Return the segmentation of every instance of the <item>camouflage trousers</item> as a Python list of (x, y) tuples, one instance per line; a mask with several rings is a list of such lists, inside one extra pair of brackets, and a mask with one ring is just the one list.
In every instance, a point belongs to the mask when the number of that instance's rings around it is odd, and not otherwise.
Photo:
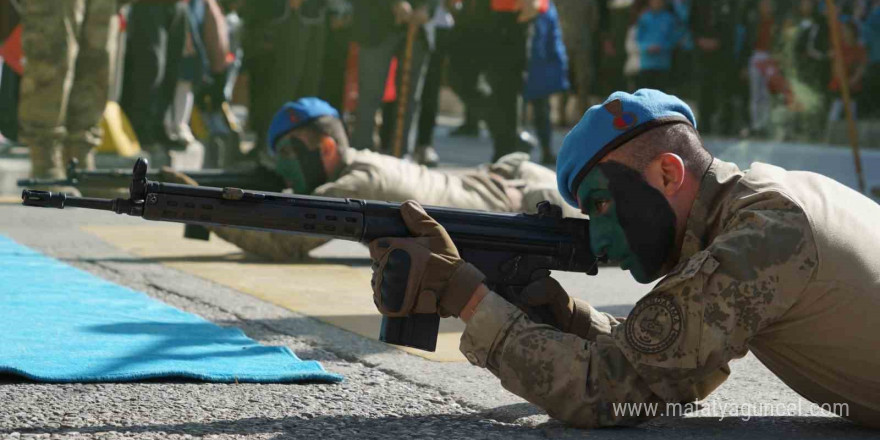
[(109, 70), (108, 40), (111, 36), (110, 20), (117, 10), (115, 0), (29, 0), (24, 3), (22, 44), (26, 62), (20, 90), (20, 111), (21, 137), (30, 148), (33, 177), (63, 177), (63, 165), (71, 158), (78, 158), (84, 165), (93, 167), (90, 151), (100, 142), (101, 133), (98, 125), (107, 101)]

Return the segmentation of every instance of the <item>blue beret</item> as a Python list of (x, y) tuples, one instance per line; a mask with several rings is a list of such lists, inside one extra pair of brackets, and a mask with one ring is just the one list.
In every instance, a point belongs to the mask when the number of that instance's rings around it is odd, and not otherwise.
[(268, 133), (268, 147), (270, 154), (275, 155), (275, 145), (278, 139), (287, 133), (294, 129), (304, 125), (317, 118), (324, 116), (331, 116), (339, 119), (339, 112), (326, 102), (318, 98), (308, 97), (284, 104), (276, 113), (271, 122)]
[(573, 206), (577, 207), (577, 187), (592, 167), (607, 154), (627, 142), (653, 128), (663, 125), (677, 123), (688, 123), (696, 130), (696, 119), (688, 105), (678, 98), (653, 89), (640, 89), (633, 94), (618, 92), (612, 93), (603, 104), (593, 106), (587, 110), (582, 118), (564, 139), (557, 161), (557, 182), (559, 191), (565, 200)]

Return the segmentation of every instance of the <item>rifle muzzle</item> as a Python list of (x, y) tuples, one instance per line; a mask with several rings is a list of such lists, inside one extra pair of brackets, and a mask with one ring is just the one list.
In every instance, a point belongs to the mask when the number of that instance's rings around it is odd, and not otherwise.
[(63, 209), (64, 207), (67, 196), (63, 193), (55, 193), (47, 191), (35, 190), (30, 190), (24, 189), (22, 195), (23, 205), (27, 206), (31, 206)]
[[(63, 193), (57, 193), (46, 191), (25, 189), (22, 194), (23, 206), (30, 206), (63, 209), (67, 207), (73, 207), (112, 211), (119, 213), (128, 213), (128, 206), (123, 199), (106, 199), (68, 196)], [(120, 208), (125, 208), (125, 211), (120, 211)]]

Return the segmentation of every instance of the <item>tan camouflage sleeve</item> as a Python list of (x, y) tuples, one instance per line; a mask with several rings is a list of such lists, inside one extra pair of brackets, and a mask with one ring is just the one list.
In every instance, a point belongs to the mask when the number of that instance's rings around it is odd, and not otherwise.
[(385, 200), (390, 192), (385, 189), (383, 180), (381, 174), (372, 170), (354, 170), (344, 174), (338, 178), (319, 187), (315, 191), (315, 195), (330, 197), (369, 199), (374, 199)]
[(623, 323), (589, 341), (532, 322), (520, 311), (495, 294), (489, 294), (477, 308), (462, 337), (460, 348), (471, 363), (488, 368), (508, 390), (543, 408), (553, 417), (580, 427), (593, 427), (636, 423), (666, 413), (681, 411), (682, 407), (667, 404), (692, 402), (705, 397), (729, 376), (728, 362), (747, 353), (747, 340), (773, 326), (774, 321), (792, 306), (812, 276), (817, 262), (816, 247), (805, 215), (798, 209), (771, 201), (766, 211), (761, 206), (738, 212), (707, 249), (684, 261), (637, 304)]

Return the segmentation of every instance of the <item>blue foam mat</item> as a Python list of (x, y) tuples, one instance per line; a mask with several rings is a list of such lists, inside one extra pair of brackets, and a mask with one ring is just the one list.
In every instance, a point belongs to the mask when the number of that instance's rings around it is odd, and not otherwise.
[(34, 251), (0, 235), (0, 373), (11, 373), (39, 381), (54, 382), (113, 382), (160, 378), (186, 378), (215, 382), (296, 382), (305, 381), (338, 382), (343, 377), (327, 372), (317, 361), (302, 361), (286, 347), (261, 346), (236, 328), (223, 328), (192, 314), (181, 311), (133, 290), (109, 282)]

